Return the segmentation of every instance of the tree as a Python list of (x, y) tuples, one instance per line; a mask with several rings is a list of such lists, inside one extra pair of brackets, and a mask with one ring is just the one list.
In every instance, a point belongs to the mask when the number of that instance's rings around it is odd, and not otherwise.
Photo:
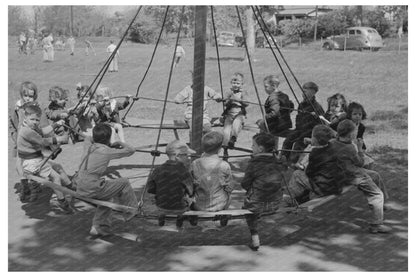
[(24, 13), (24, 12), (20, 6), (9, 6), (8, 9), (8, 31), (9, 35), (17, 35), (21, 33), (19, 32), (25, 31), (27, 30), (29, 26), (29, 22), (26, 17)]
[(345, 30), (349, 25), (344, 10), (336, 10), (329, 13), (319, 16), (318, 22), (317, 33), (318, 37), (325, 37), (323, 38), (330, 36), (338, 35), (344, 32)]
[(302, 38), (312, 37), (313, 35), (315, 22), (311, 19), (307, 18), (305, 19), (301, 19), (283, 20), (279, 22), (279, 25), (281, 25), (283, 33), (290, 38), (293, 39), (295, 38), (299, 40), (299, 44), (301, 47), (302, 42)]

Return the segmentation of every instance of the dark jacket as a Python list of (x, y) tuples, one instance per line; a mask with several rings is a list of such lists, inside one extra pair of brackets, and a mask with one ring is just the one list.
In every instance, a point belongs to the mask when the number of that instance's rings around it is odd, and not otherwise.
[(275, 133), (289, 129), (292, 127), (292, 122), (290, 117), (290, 113), (291, 113), (294, 106), (293, 102), (289, 100), (289, 96), (280, 91), (278, 92), (272, 92), (266, 100), (264, 105), (266, 114), (265, 116), (268, 124), (269, 130), (273, 133)]
[(148, 189), (147, 190), (148, 193), (155, 194), (156, 204), (159, 207), (165, 209), (177, 210), (185, 208), (189, 205), (185, 200), (185, 196), (187, 193), (190, 197), (193, 193), (193, 185), (192, 178), (187, 168), (182, 163), (169, 160), (155, 169), (149, 178), (147, 182)]
[[(365, 130), (365, 126), (361, 123), (359, 123), (358, 128), (357, 135), (357, 139), (363, 139), (363, 137)], [(366, 150), (366, 146), (364, 142), (363, 146), (363, 150)]]
[(363, 160), (364, 154), (361, 152), (357, 153), (357, 150), (351, 142), (343, 142), (338, 139), (334, 139), (329, 142), (335, 154), (340, 161), (340, 165), (344, 174), (344, 177), (348, 179), (348, 181), (354, 178), (357, 174), (361, 175), (361, 169), (364, 165), (364, 158)]
[(122, 102), (117, 101), (114, 108), (111, 112), (106, 112), (104, 105), (98, 105), (97, 103), (97, 108), (99, 120), (99, 122), (108, 122), (121, 123), (120, 117), (119, 115), (119, 111), (125, 109), (129, 104), (129, 100), (125, 100), (125, 101), (121, 103)]
[(247, 191), (246, 196), (250, 201), (266, 202), (279, 201), (282, 199), (283, 193), (282, 189), (283, 185), (283, 174), (282, 176), (283, 167), (273, 155), (272, 153), (256, 155), (249, 161), (241, 186)]
[(306, 168), (305, 172), (309, 179), (312, 189), (317, 195), (321, 196), (333, 194), (339, 194), (342, 192), (342, 188), (345, 184), (344, 183), (345, 178), (344, 173), (341, 162), (338, 158), (333, 146), (330, 142), (328, 145), (322, 148), (313, 148), (309, 156), (309, 162)]
[[(320, 104), (316, 101), (315, 97), (309, 101), (302, 101), (299, 105), (298, 109), (299, 111), (296, 117), (296, 130), (304, 130), (302, 131), (312, 130), (315, 125), (321, 124), (320, 120), (318, 116), (324, 114), (324, 112)], [(312, 111), (313, 112), (317, 115), (311, 115)]]

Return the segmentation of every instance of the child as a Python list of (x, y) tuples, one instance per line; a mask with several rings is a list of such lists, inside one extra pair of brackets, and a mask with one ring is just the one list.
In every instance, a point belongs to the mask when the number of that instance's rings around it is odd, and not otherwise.
[(89, 53), (90, 48), (92, 52), (93, 51), (95, 57), (96, 55), (96, 54), (95, 50), (92, 45), (92, 44), (89, 40), (85, 39), (85, 41), (84, 41), (86, 46), (85, 51), (86, 56), (90, 55), (89, 54)]
[[(24, 118), (24, 106), (30, 104), (39, 106), (38, 101), (37, 103), (38, 91), (37, 86), (32, 82), (26, 81), (21, 84), (19, 89), (20, 99), (16, 102), (15, 107), (9, 118), (9, 128), (11, 137), (14, 144), (13, 155), (15, 157), (17, 157), (16, 162), (16, 169), (18, 173), (21, 177), (20, 184), (21, 182), (20, 195), (20, 200), (23, 201), (32, 199), (34, 201), (34, 196), (30, 198), (30, 192), (27, 187), (33, 187), (33, 190), (39, 186), (39, 184), (33, 181), (26, 179), (23, 175), (20, 158), (17, 155), (17, 135), (19, 130), (22, 125)], [(41, 121), (39, 125), (43, 128), (49, 125), (47, 118), (45, 116), (41, 116)]]
[[(193, 85), (188, 85), (175, 96), (174, 101), (177, 104), (182, 104), (186, 103), (187, 106), (184, 115), (184, 119), (188, 126), (192, 129), (192, 118), (193, 96)], [(217, 102), (222, 102), (222, 95), (211, 88), (205, 85), (204, 90), (204, 96), (203, 119), (203, 125), (202, 136), (211, 131), (211, 119), (207, 111), (207, 103), (209, 99), (215, 100)], [(192, 131), (190, 128), (189, 133), (190, 141), (192, 136)], [(192, 79), (193, 77), (193, 72), (191, 71)]]
[[(311, 144), (313, 148), (308, 158), (309, 162), (307, 163), (306, 170), (295, 170), (292, 175), (288, 187), (288, 194), (299, 203), (302, 203), (314, 198), (332, 194), (341, 194), (343, 185), (346, 185), (344, 181), (344, 174), (333, 148), (330, 144), (330, 141), (333, 137), (333, 132), (330, 127), (321, 124), (314, 127), (312, 133)], [(286, 200), (289, 196), (285, 194)]]
[[(56, 122), (60, 120), (64, 120), (66, 124), (71, 127), (76, 124), (75, 118), (69, 114), (69, 110), (65, 107), (68, 100), (68, 91), (61, 88), (62, 87), (54, 86), (49, 91), (49, 99), (50, 103), (48, 107), (45, 109), (45, 113), (48, 119), (52, 121), (52, 122)], [(58, 135), (63, 135), (67, 131), (65, 127), (62, 126), (54, 132)]]
[(130, 95), (126, 96), (125, 100), (121, 103), (114, 99), (111, 99), (112, 95), (112, 91), (107, 87), (99, 87), (96, 92), (97, 107), (98, 117), (98, 122), (104, 122), (109, 123), (111, 127), (115, 129), (115, 131), (118, 135), (121, 142), (125, 142), (123, 126), (122, 126), (119, 114), (119, 111), (125, 109), (129, 104), (131, 97)]
[(242, 89), (244, 78), (243, 74), (239, 73), (235, 73), (231, 79), (231, 89), (225, 93), (224, 97), (225, 103), (225, 109), (223, 113), (224, 119), (224, 140), (223, 145), (228, 147), (233, 148), (237, 140), (238, 135), (242, 128), (244, 123), (244, 119), (246, 116), (246, 107), (248, 106), (247, 102), (244, 102), (246, 94)]
[(174, 67), (176, 67), (177, 66), (179, 62), (182, 57), (185, 57), (185, 51), (183, 47), (182, 47), (180, 43), (178, 43), (176, 48), (175, 55)]
[[(292, 122), (290, 116), (291, 111), (294, 107), (293, 102), (289, 100), (288, 96), (282, 92), (278, 90), (280, 82), (276, 75), (270, 75), (264, 78), (264, 85), (265, 91), (268, 96), (264, 105), (266, 114), (265, 117), (268, 129), (270, 133), (275, 134), (292, 128)], [(262, 118), (257, 123), (259, 126), (261, 132), (267, 132), (266, 124)]]
[(267, 133), (261, 133), (253, 136), (252, 149), (253, 147), (253, 157), (249, 162), (243, 179), (241, 185), (246, 191), (246, 197), (244, 201), (243, 209), (248, 209), (254, 213), (245, 217), (251, 234), (252, 240), (251, 248), (256, 251), (260, 245), (257, 227), (259, 217), (264, 213), (272, 212), (277, 210), (282, 199), (283, 176), (282, 172), (284, 169), (273, 154), (273, 150), (275, 145), (274, 136)]
[(384, 214), (383, 216), (384, 201), (388, 198), (386, 189), (378, 172), (369, 170), (362, 168), (364, 164), (364, 158), (363, 145), (362, 141), (358, 141), (357, 147), (358, 149), (358, 153), (352, 142), (356, 138), (357, 130), (356, 124), (352, 120), (345, 119), (337, 126), (338, 137), (332, 144), (336, 155), (341, 163), (346, 181), (355, 186), (365, 194), (372, 214), (369, 231), (372, 233), (386, 233), (390, 231), (390, 227), (383, 225)]
[[(118, 60), (120, 56), (119, 51), (118, 49), (112, 60), (109, 66), (108, 71), (109, 72), (118, 72)], [(110, 40), (110, 44), (107, 48), (107, 54), (108, 52), (111, 57), (112, 52), (116, 49), (116, 45), (115, 45), (113, 40)]]
[[(50, 179), (52, 182), (69, 187), (71, 183), (66, 173), (60, 165), (51, 161), (46, 162), (45, 164), (42, 152), (42, 148), (46, 146), (55, 145), (62, 143), (67, 143), (68, 137), (66, 136), (59, 136), (45, 137), (44, 135), (53, 131), (54, 128), (60, 125), (64, 121), (59, 121), (50, 126), (42, 129), (39, 127), (42, 110), (36, 105), (29, 104), (24, 106), (24, 113), (25, 117), (21, 127), (18, 133), (17, 142), (17, 149), (19, 158), (20, 158), (23, 174), (27, 174), (36, 175), (41, 177)], [(72, 210), (69, 204), (66, 200), (63, 194), (59, 191), (54, 191), (58, 199), (57, 204), (63, 211), (70, 213)], [(29, 187), (31, 194), (31, 202), (37, 198), (37, 189)]]
[[(302, 86), (303, 90), (303, 101), (299, 105), (298, 109), (299, 111), (296, 117), (296, 129), (291, 132), (286, 138), (283, 143), (283, 149), (291, 150), (294, 145), (295, 150), (300, 150), (305, 148), (304, 140), (305, 136), (311, 138), (312, 128), (320, 123), (319, 115), (325, 114), (320, 104), (316, 100), (315, 96), (319, 89), (317, 85), (313, 82), (307, 82)], [(289, 156), (292, 156), (291, 160), (295, 164), (299, 155), (290, 155), (290, 151), (284, 151), (283, 153), (286, 157), (287, 160), (289, 160)]]
[(353, 102), (348, 105), (346, 117), (351, 120), (356, 124), (357, 128), (357, 135), (356, 139), (353, 140), (354, 145), (358, 145), (359, 141), (363, 146), (364, 156), (364, 168), (371, 169), (373, 169), (372, 168), (374, 164), (374, 160), (365, 152), (366, 148), (366, 146), (364, 142), (363, 137), (365, 130), (365, 126), (361, 123), (363, 122), (361, 121), (366, 119), (367, 115), (362, 105), (356, 102)]
[(87, 85), (81, 85), (79, 82), (77, 85), (77, 97), (80, 102), (77, 106), (72, 107), (67, 110), (76, 115), (78, 122), (79, 129), (82, 136), (92, 136), (92, 129), (95, 125), (95, 123), (98, 119), (98, 112), (96, 106), (96, 100), (92, 98), (89, 102), (92, 92)]
[(222, 133), (213, 130), (202, 137), (202, 147), (203, 153), (201, 157), (193, 161), (191, 165), (191, 173), (194, 181), (195, 201), (192, 206), (192, 210), (217, 211), (227, 209), (231, 200), (230, 196), (232, 191), (231, 180), (232, 180), (231, 169), (229, 164), (219, 158), (218, 153), (220, 151), (224, 137)]
[(329, 121), (329, 125), (332, 129), (336, 131), (338, 123), (346, 118), (347, 114), (346, 112), (347, 110), (347, 103), (345, 98), (342, 94), (338, 93), (333, 95), (327, 99), (328, 107), (328, 108), (325, 114), (324, 113), (324, 118)]
[[(138, 209), (138, 202), (128, 179), (122, 178), (107, 180), (103, 178), (105, 172), (111, 160), (130, 156), (136, 152), (133, 147), (122, 142), (117, 142), (111, 145), (110, 140), (112, 131), (110, 125), (99, 123), (92, 129), (92, 141), (90, 137), (85, 138), (84, 151), (78, 173), (73, 181), (77, 184), (77, 192), (84, 196), (100, 200), (109, 201), (113, 199), (120, 204)], [(98, 206), (95, 213), (90, 234), (105, 236), (111, 234), (111, 209), (103, 206)], [(128, 221), (137, 214), (138, 211), (126, 214), (124, 219)]]
[[(192, 177), (189, 172), (190, 161), (188, 155), (195, 153), (186, 144), (178, 140), (176, 140), (169, 143), (166, 147), (166, 151), (168, 159), (165, 163), (155, 169), (150, 176), (147, 182), (147, 192), (155, 195), (156, 205), (160, 211), (159, 224), (163, 226), (164, 220), (164, 216), (162, 215), (169, 213), (180, 214), (189, 209), (189, 207), (192, 202), (190, 198), (193, 194), (193, 184)], [(176, 226), (181, 227), (182, 223), (179, 217)]]

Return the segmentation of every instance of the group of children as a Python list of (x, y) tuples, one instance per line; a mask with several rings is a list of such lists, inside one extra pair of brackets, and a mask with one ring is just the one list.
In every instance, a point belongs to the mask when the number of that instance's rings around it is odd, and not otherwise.
[[(328, 99), (328, 108), (326, 114), (315, 98), (319, 86), (310, 81), (303, 85), (303, 101), (299, 104), (295, 130), (291, 130), (290, 114), (294, 106), (286, 94), (278, 90), (279, 82), (277, 76), (271, 75), (264, 78), (264, 86), (267, 94), (265, 119), (257, 121), (261, 132), (253, 137), (252, 144), (253, 154), (240, 185), (247, 191), (242, 207), (253, 212), (245, 217), (252, 237), (252, 248), (257, 250), (260, 245), (257, 227), (258, 218), (263, 214), (276, 211), (280, 206), (289, 204), (288, 197), (299, 202), (324, 195), (339, 194), (344, 186), (355, 185), (366, 197), (372, 213), (370, 233), (386, 233), (391, 229), (383, 224), (383, 214), (384, 202), (388, 196), (380, 175), (374, 171), (366, 169), (363, 136), (365, 128), (361, 121), (367, 117), (361, 104), (353, 102), (348, 105), (344, 97), (338, 93)], [(12, 115), (12, 135), (17, 147), (17, 168), (23, 179), (28, 175), (39, 175), (63, 186), (74, 188), (82, 195), (103, 200), (115, 199), (121, 204), (132, 207), (137, 210), (124, 216), (126, 221), (137, 215), (139, 205), (128, 179), (105, 180), (103, 176), (110, 160), (132, 155), (136, 150), (125, 142), (123, 131), (118, 112), (129, 104), (130, 95), (121, 104), (111, 97), (111, 89), (99, 88), (93, 98), (87, 86), (77, 86), (79, 102), (74, 108), (66, 108), (69, 93), (58, 86), (50, 89), (50, 104), (43, 114), (36, 100), (38, 91), (32, 82), (24, 82), (21, 86), (19, 100)], [(223, 97), (211, 92), (210, 98), (225, 100), (223, 132), (207, 130), (202, 138), (202, 156), (191, 162), (190, 157), (194, 152), (185, 143), (175, 140), (166, 146), (168, 160), (152, 172), (147, 181), (147, 191), (155, 195), (157, 206), (161, 214), (174, 213), (180, 214), (187, 210), (216, 211), (227, 209), (230, 204), (233, 185), (230, 165), (219, 157), (219, 153), (224, 146), (233, 147), (244, 122), (247, 104), (243, 89), (243, 74), (237, 73), (232, 77), (230, 90)], [(85, 138), (84, 151), (77, 174), (71, 181), (61, 166), (43, 157), (41, 148), (68, 143), (68, 130), (80, 127), (78, 134)], [(294, 171), (287, 188), (283, 187), (285, 163), (275, 155), (275, 135), (279, 135), (283, 130), (289, 134), (283, 144), (284, 154), (289, 156), (294, 144), (300, 149), (304, 149), (309, 141), (311, 149), (305, 166)], [(99, 207), (96, 212), (90, 233), (94, 235), (106, 235), (111, 233), (111, 208)], [(67, 212), (72, 211), (69, 203), (61, 192), (55, 190), (58, 206)], [(190, 96), (183, 95), (182, 99), (177, 98), (177, 104)], [(119, 137), (117, 141), (114, 136), (116, 132)]]

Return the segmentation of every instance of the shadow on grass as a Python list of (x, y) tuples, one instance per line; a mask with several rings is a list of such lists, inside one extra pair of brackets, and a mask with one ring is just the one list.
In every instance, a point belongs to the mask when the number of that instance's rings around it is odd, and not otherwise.
[[(250, 240), (249, 231), (243, 219), (231, 220), (227, 227), (205, 230), (200, 226), (191, 227), (187, 221), (181, 231), (159, 227), (155, 221), (137, 218), (126, 224), (118, 223), (114, 225), (115, 236), (104, 238), (92, 239), (88, 234), (94, 209), (84, 209), (73, 215), (55, 216), (47, 211), (42, 205), (22, 206), (28, 213), (35, 213), (36, 209), (44, 210), (45, 215), (29, 227), (33, 235), (9, 245), (9, 271), (205, 271), (386, 271), (408, 271), (407, 170), (404, 164), (397, 164), (389, 159), (404, 153), (394, 149), (384, 149), (377, 167), (383, 178), (388, 181), (392, 206), (385, 214), (386, 223), (394, 229), (391, 234), (368, 234), (366, 221), (370, 216), (365, 197), (357, 190), (353, 190), (317, 208), (310, 214), (279, 214), (265, 217), (260, 220), (259, 227), (262, 246), (259, 252), (253, 252), (247, 246)], [(237, 187), (233, 197), (233, 206), (238, 207), (244, 197), (244, 191)], [(152, 205), (153, 195), (145, 194), (145, 206)], [(244, 168), (246, 160), (236, 161), (236, 168)], [(135, 194), (140, 194), (142, 190), (137, 190)]]

